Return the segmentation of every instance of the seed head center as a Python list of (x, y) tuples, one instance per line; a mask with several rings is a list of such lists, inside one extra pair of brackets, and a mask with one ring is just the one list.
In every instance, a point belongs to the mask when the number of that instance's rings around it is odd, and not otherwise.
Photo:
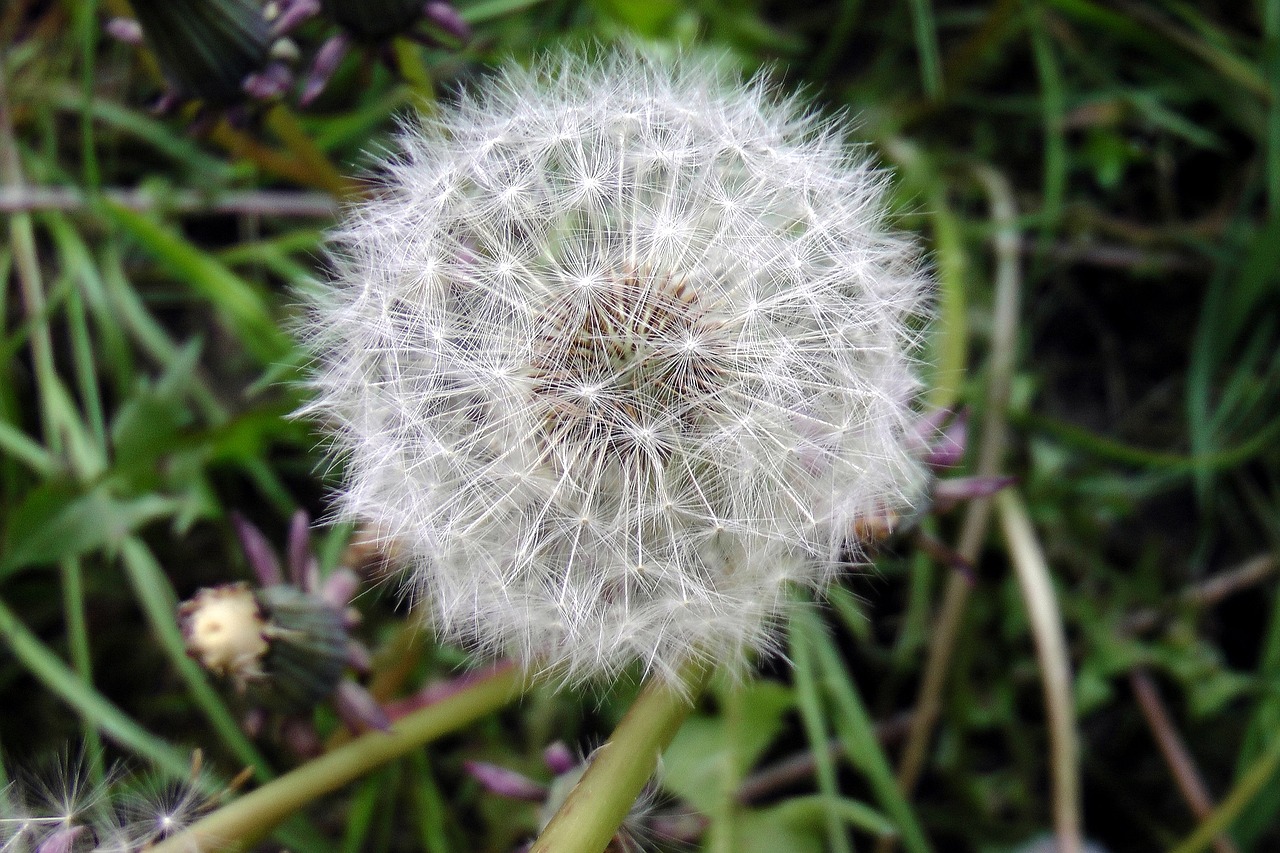
[(694, 287), (680, 276), (631, 271), (613, 276), (606, 284), (557, 297), (542, 315), (531, 366), (534, 402), (540, 413), (544, 440), (551, 446), (571, 445), (574, 452), (625, 463), (665, 461), (680, 440), (703, 425), (725, 383), (727, 347), (722, 323), (713, 318)]

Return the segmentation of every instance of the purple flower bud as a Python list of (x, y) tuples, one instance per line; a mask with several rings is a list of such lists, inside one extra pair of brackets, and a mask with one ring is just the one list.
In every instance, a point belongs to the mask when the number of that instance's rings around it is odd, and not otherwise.
[(136, 20), (117, 17), (108, 21), (105, 26), (105, 30), (109, 36), (121, 42), (135, 47), (140, 46), (145, 42), (142, 27)]
[(387, 714), (368, 691), (351, 679), (345, 679), (339, 683), (334, 696), (336, 710), (346, 726), (353, 732), (359, 733), (371, 730), (387, 731), (392, 723)]
[[(286, 551), (290, 580), (295, 586), (312, 591), (305, 586), (308, 564), (313, 560), (310, 547), (310, 523), (307, 513), (299, 508), (291, 520)], [(349, 599), (341, 602), (338, 606), (345, 606)]]
[(261, 531), (238, 512), (233, 512), (231, 516), (232, 523), (240, 540), (242, 548), (260, 586), (267, 587), (284, 583), (279, 561), (274, 550)]
[(1010, 476), (974, 476), (936, 480), (933, 490), (934, 511), (944, 513), (955, 507), (959, 502), (990, 496), (1017, 482), (1017, 478)]
[(338, 33), (325, 42), (318, 52), (304, 83), (303, 90), (299, 100), (305, 106), (313, 102), (321, 93), (347, 53), (351, 45), (351, 38), (345, 33)]
[(556, 741), (545, 748), (543, 755), (544, 761), (548, 767), (557, 775), (561, 775), (575, 768), (579, 763), (567, 745), (562, 741)]
[(507, 798), (532, 802), (542, 802), (549, 792), (546, 787), (512, 770), (490, 763), (475, 761), (464, 762), (465, 771), (491, 793)]
[(442, 0), (430, 0), (423, 8), (424, 17), (430, 22), (446, 32), (462, 41), (468, 41), (471, 36), (471, 30), (453, 6)]

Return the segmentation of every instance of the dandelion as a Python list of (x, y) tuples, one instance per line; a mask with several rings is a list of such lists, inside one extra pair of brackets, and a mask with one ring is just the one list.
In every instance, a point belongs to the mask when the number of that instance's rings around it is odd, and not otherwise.
[(68, 758), (43, 772), (29, 773), (0, 791), (0, 853), (139, 853), (178, 833), (219, 804), (222, 798), (247, 781), (249, 773), (242, 773), (223, 790), (210, 795), (220, 787), (204, 774), (201, 751), (194, 751), (188, 776), (180, 781), (130, 777), (119, 767), (113, 767), (100, 782), (91, 781), (86, 759)]
[(327, 417), (347, 468), (340, 509), (402, 545), (410, 587), (445, 636), (573, 681), (612, 676), (636, 661), (657, 678), (673, 679), (685, 664), (699, 661), (740, 670), (754, 652), (775, 649), (789, 584), (821, 588), (857, 550), (857, 521), (903, 510), (916, 498), (923, 477), (908, 435), (917, 383), (912, 366), (926, 290), (912, 243), (884, 227), (884, 174), (844, 140), (847, 128), (756, 80), (744, 82), (713, 62), (622, 51), (591, 60), (565, 53), (525, 69), (510, 67), (437, 116), (405, 129), (378, 197), (355, 210), (337, 240), (340, 272), (331, 288), (313, 297), (306, 335), (317, 358), (313, 412)]

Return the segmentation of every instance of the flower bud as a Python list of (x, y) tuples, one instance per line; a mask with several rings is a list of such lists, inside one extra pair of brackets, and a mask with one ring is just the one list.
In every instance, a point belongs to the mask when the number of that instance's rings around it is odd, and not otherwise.
[(180, 607), (179, 616), (188, 653), (212, 672), (229, 678), (254, 703), (273, 710), (289, 713), (308, 710), (334, 692), (347, 666), (348, 637), (341, 613), (323, 601), (292, 586), (278, 585), (255, 591), (242, 582), (202, 590)]
[(264, 96), (275, 94), (287, 87), (289, 78), (283, 66), (273, 61), (273, 39), (270, 26), (259, 5), (251, 0), (133, 0), (132, 5), (147, 43), (155, 54), (166, 78), (179, 96), (198, 99), (215, 106), (230, 106), (243, 101), (247, 95)]

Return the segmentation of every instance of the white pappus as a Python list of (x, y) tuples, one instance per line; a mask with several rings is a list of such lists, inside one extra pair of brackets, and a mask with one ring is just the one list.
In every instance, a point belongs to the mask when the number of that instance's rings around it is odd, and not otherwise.
[(922, 473), (904, 438), (918, 385), (913, 363), (929, 288), (912, 242), (884, 226), (885, 175), (846, 141), (847, 126), (709, 61), (623, 50), (588, 59), (568, 52), (501, 72), (435, 115), (405, 129), (376, 196), (354, 208), (335, 242), (338, 274), (311, 302), (303, 334), (315, 357), (314, 402), (306, 411), (326, 418), (345, 466), (342, 513), (374, 524), (408, 556), (407, 583), (443, 635), (573, 681), (612, 676), (637, 659), (653, 675), (671, 677), (692, 659), (740, 669), (753, 652), (774, 648), (790, 582), (821, 588), (855, 549), (854, 520), (907, 507), (921, 489)]

